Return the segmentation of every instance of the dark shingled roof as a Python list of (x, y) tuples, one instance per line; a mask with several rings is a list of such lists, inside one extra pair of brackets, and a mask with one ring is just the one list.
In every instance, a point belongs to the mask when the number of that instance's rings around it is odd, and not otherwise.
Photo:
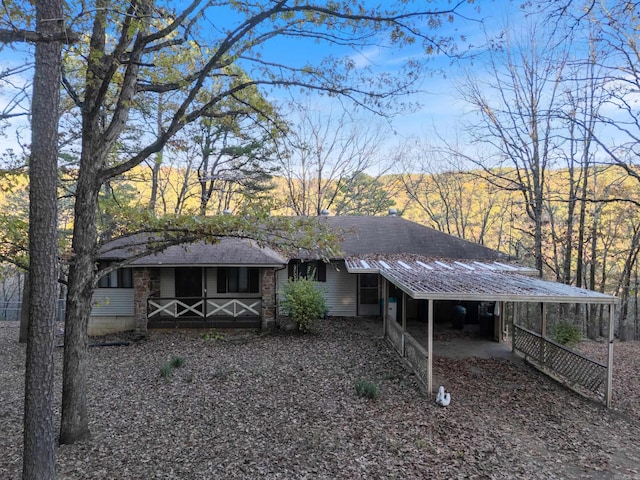
[(371, 216), (330, 216), (320, 218), (328, 222), (330, 226), (343, 232), (341, 246), (345, 257), (369, 254), (411, 254), (429, 257), (436, 257), (452, 259), (506, 260), (507, 256), (495, 250), (479, 245), (396, 216), (375, 217)]
[[(396, 216), (375, 217), (371, 216), (329, 216), (317, 218), (321, 222), (325, 222), (339, 233), (341, 254), (340, 258), (367, 255), (415, 255), (426, 257), (456, 260), (490, 260), (505, 261), (509, 258), (498, 251), (479, 245)], [(272, 266), (285, 264), (287, 260), (271, 248), (261, 247), (251, 240), (232, 238), (223, 238), (217, 243), (196, 242), (192, 244), (168, 247), (165, 251), (136, 260), (131, 264), (136, 266), (237, 265)], [(128, 258), (143, 247), (131, 247), (141, 242), (142, 236), (115, 240), (106, 245), (100, 258), (104, 260)]]
[[(131, 263), (135, 266), (183, 266), (194, 265), (205, 266), (209, 265), (248, 266), (284, 266), (287, 261), (281, 255), (269, 248), (259, 246), (253, 241), (245, 239), (231, 238), (223, 238), (218, 242), (213, 244), (204, 242), (195, 242), (191, 244), (172, 246), (161, 252), (138, 259)], [(120, 248), (100, 257), (104, 259), (119, 259), (129, 257), (132, 253), (125, 248)]]

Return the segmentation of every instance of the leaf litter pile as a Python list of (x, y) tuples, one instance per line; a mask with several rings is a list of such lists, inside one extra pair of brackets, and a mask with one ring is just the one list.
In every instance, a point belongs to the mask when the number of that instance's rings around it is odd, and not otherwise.
[[(92, 439), (82, 443), (58, 447), (55, 459), (58, 479), (247, 479), (426, 478), (459, 479), (640, 478), (640, 380), (636, 371), (640, 360), (640, 343), (615, 344), (621, 354), (617, 356), (614, 411), (576, 395), (519, 360), (433, 357), (434, 374), (452, 394), (451, 405), (442, 408), (435, 403), (435, 394), (426, 396), (394, 351), (381, 337), (380, 325), (372, 320), (330, 319), (320, 324), (315, 335), (227, 333), (196, 331), (155, 331), (145, 341), (89, 349), (89, 399)], [(17, 345), (18, 324), (4, 321), (0, 325), (0, 377), (3, 404), (0, 413), (0, 479), (19, 479), (21, 463), (24, 345)], [(62, 348), (56, 351), (56, 414), (59, 425)], [(375, 396), (360, 396), (354, 386), (363, 380), (377, 389)]]

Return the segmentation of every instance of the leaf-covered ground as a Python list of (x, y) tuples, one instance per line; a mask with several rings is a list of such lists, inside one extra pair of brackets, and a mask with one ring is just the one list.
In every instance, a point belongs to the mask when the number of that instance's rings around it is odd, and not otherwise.
[[(227, 335), (225, 341), (199, 331), (153, 332), (148, 340), (121, 347), (90, 348), (89, 382), (92, 440), (79, 444), (57, 448), (57, 473), (59, 479), (180, 479), (271, 478), (275, 479), (396, 478), (523, 478), (595, 478), (628, 479), (640, 477), (640, 380), (637, 373), (640, 351), (638, 343), (618, 344), (616, 387), (626, 385), (616, 396), (616, 409), (612, 411), (572, 393), (519, 360), (434, 357), (434, 376), (445, 379), (454, 399), (443, 409), (422, 393), (415, 380), (388, 345), (379, 336), (379, 325), (367, 320), (329, 320), (321, 324), (318, 335)], [(20, 479), (21, 459), (24, 346), (17, 344), (18, 324), (0, 322), (0, 386), (2, 390), (0, 413), (0, 479)], [(380, 391), (377, 401), (357, 396), (355, 385), (360, 379), (375, 383)], [(160, 373), (161, 366), (177, 356), (185, 362), (164, 379)], [(61, 349), (56, 350), (56, 407), (59, 414)]]

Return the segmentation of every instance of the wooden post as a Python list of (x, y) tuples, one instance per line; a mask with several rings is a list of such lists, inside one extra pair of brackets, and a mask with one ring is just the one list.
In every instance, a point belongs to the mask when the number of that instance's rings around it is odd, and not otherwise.
[(403, 292), (401, 293), (402, 297), (402, 326), (401, 349), (401, 354), (403, 358), (405, 355), (405, 343), (406, 321), (406, 294), (407, 293)]
[[(504, 312), (505, 304), (501, 301), (497, 301), (494, 310), (494, 336), (496, 340), (500, 343), (504, 343), (506, 337), (505, 328), (504, 316), (505, 310)], [(496, 306), (498, 311), (496, 315), (495, 310)]]
[(433, 391), (432, 361), (433, 351), (433, 325), (434, 321), (433, 316), (433, 306), (434, 302), (433, 299), (428, 299), (428, 327), (427, 350), (428, 355), (427, 360), (427, 373), (428, 371), (427, 385), (428, 393), (432, 395)]
[(540, 352), (540, 356), (539, 360), (542, 366), (545, 364), (545, 356), (544, 354), (546, 338), (546, 322), (547, 324), (546, 311), (547, 313), (546, 303), (542, 302), (541, 305), (541, 326), (540, 331), (541, 335)]
[(609, 333), (608, 344), (607, 367), (606, 399), (605, 400), (607, 408), (611, 408), (612, 396), (612, 389), (613, 367), (613, 352), (614, 330), (614, 323), (615, 305), (611, 304), (609, 308)]
[(382, 281), (382, 307), (383, 313), (382, 311), (383, 327), (383, 338), (386, 338), (387, 332), (387, 325), (388, 299), (388, 283), (387, 278), (381, 277)]
[(512, 341), (512, 353), (515, 353), (516, 335), (516, 329), (515, 327), (516, 323), (516, 319), (518, 315), (519, 307), (519, 303), (514, 301), (513, 305), (513, 309), (511, 319)]

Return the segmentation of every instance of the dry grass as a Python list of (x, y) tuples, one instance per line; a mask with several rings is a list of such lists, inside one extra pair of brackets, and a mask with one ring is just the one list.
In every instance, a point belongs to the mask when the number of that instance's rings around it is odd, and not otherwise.
[[(380, 329), (372, 321), (334, 320), (321, 323), (318, 335), (244, 336), (232, 342), (203, 337), (204, 332), (153, 332), (148, 340), (125, 347), (103, 347), (90, 349), (89, 383), (92, 439), (85, 443), (57, 448), (57, 470), (59, 479), (99, 479), (352, 478), (542, 478), (638, 478), (640, 461), (638, 406), (640, 391), (637, 375), (627, 390), (631, 400), (618, 399), (621, 411), (609, 411), (570, 392), (522, 363), (496, 359), (434, 359), (435, 376), (446, 379), (453, 398), (450, 407), (442, 408), (421, 393), (416, 382), (379, 335)], [(17, 324), (0, 324), (0, 382), (3, 404), (0, 414), (0, 479), (20, 478), (24, 347), (16, 344)], [(362, 380), (376, 384), (380, 396), (374, 401), (357, 395), (355, 384)], [(638, 364), (640, 349), (635, 342), (618, 360)], [(163, 378), (159, 368), (178, 357), (185, 361)], [(56, 402), (59, 402), (61, 351), (56, 351)]]

